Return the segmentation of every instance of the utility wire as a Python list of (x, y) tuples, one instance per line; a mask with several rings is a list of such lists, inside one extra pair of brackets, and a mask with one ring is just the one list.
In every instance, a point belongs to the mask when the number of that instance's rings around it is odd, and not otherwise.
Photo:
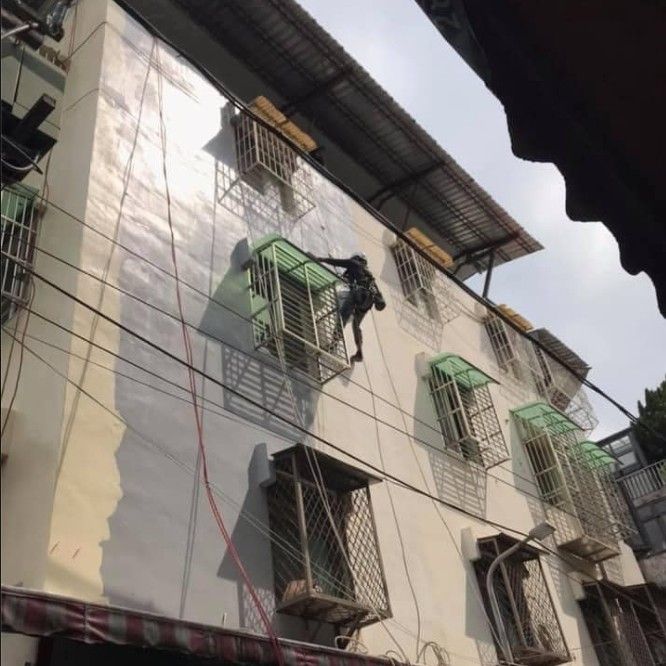
[[(159, 46), (155, 52), (157, 67), (157, 82), (159, 121), (159, 130), (161, 146), (162, 168), (166, 194), (167, 216), (170, 238), (171, 256), (175, 280), (176, 297), (183, 341), (187, 360), (187, 370), (192, 398), (201, 463), (201, 476), (211, 511), (230, 554), (259, 614), (272, 646), (278, 665), (284, 666), (285, 662), (283, 651), (269, 617), (230, 535), (216, 501), (210, 484), (206, 448), (204, 440), (202, 416), (198, 409), (196, 381), (192, 346), (188, 328), (185, 322), (177, 259), (175, 236), (171, 208), (171, 200), (167, 164), (167, 140), (163, 106), (163, 84), (160, 63)], [(152, 67), (152, 50), (151, 52), (149, 71)], [(154, 39), (154, 48), (158, 45)]]
[[(433, 451), (434, 454), (445, 456), (458, 464), (462, 461), (458, 455), (447, 447), (442, 448), (408, 432), (405, 425), (405, 415), (434, 433), (441, 437), (441, 431), (407, 411), (400, 406), (376, 394), (373, 389), (364, 387), (373, 399), (379, 399), (397, 410), (402, 416), (404, 430), (394, 424), (367, 411), (362, 408), (318, 387), (314, 387), (303, 379), (294, 375), (289, 375), (292, 381), (296, 381), (345, 406), (369, 418), (374, 419), (382, 425), (408, 437), (415, 442)], [(177, 316), (162, 308), (110, 282), (104, 282), (107, 286), (168, 317), (175, 321), (179, 321)], [(129, 360), (96, 343), (91, 339), (77, 334), (72, 330), (62, 326), (38, 313), (34, 313), (39, 317), (90, 344), (131, 364)], [(515, 484), (485, 470), (474, 468), (476, 472), (514, 489), (534, 499), (541, 500), (540, 496), (522, 488), (518, 488)], [(85, 270), (47, 251), (36, 249), (69, 267), (98, 281), (103, 281), (100, 277), (93, 273)], [(252, 354), (229, 342), (210, 333), (206, 333), (206, 336), (245, 356), (249, 359), (255, 359)], [(510, 471), (512, 475), (533, 487), (538, 487), (535, 481), (514, 471)], [(192, 329), (197, 326), (186, 321), (186, 325)], [(590, 513), (594, 517), (605, 519), (605, 517)], [(561, 509), (566, 513), (573, 515), (566, 509)]]
[[(385, 472), (372, 463), (349, 451), (325, 438), (310, 431), (234, 388), (193, 366), (189, 366), (193, 371), (209, 381), (255, 407), (272, 415), (278, 420), (283, 422), (313, 439), (326, 445), (376, 473), (379, 477), (417, 494), (435, 501), (457, 512), (494, 527), (525, 537), (529, 535), (517, 529), (479, 516), (468, 510), (456, 505), (412, 484), (389, 472)], [(99, 316), (141, 342), (187, 368), (189, 363), (156, 343), (100, 311)], [(59, 286), (32, 269), (27, 269), (38, 279), (63, 295), (89, 310), (94, 311), (94, 307), (90, 305), (75, 295)], [(571, 564), (555, 550), (542, 543), (544, 549), (568, 565)], [(561, 570), (567, 577), (571, 578), (567, 573)], [(627, 595), (628, 600), (636, 601)], [(615, 592), (613, 587), (608, 588)]]
[[(151, 440), (125, 420), (118, 414), (81, 386), (75, 385), (84, 395), (113, 417), (121, 422), (138, 437), (182, 469), (196, 475), (196, 470), (185, 463), (171, 453), (165, 448)], [(280, 547), (288, 551), (290, 547), (286, 545), (284, 538), (274, 532), (256, 516), (242, 509), (238, 503), (225, 493), (214, 483), (210, 483), (223, 500), (227, 501), (240, 511), (241, 515), (260, 531), (259, 527), (263, 526), (266, 530), (265, 535)], [(63, 373), (24, 343), (26, 350), (49, 368), (56, 374), (72, 385), (77, 383)], [(647, 611), (654, 614), (654, 609), (639, 603), (632, 597), (610, 586), (610, 591), (620, 595)], [(493, 526), (524, 536), (526, 536), (512, 528), (494, 523), (489, 523)], [(412, 636), (416, 635), (392, 617), (390, 621), (396, 624)], [(577, 582), (563, 569), (550, 564), (566, 577)], [(593, 647), (592, 645), (569, 648), (577, 650)], [(4, 331), (11, 337), (13, 333), (3, 326)], [(487, 523), (491, 522), (482, 518), (476, 517), (479, 521)], [(555, 551), (548, 551), (562, 559)], [(603, 581), (596, 581), (603, 586)], [(548, 550), (542, 543), (543, 549)], [(459, 510), (454, 506), (450, 507)]]
[(248, 115), (257, 123), (289, 145), (296, 154), (312, 168), (344, 192), (384, 226), (409, 246), (440, 273), (453, 282), (475, 300), (491, 311), (521, 336), (532, 342), (559, 365), (567, 370), (585, 386), (611, 403), (633, 423), (641, 426), (663, 441), (666, 441), (666, 436), (656, 432), (645, 424), (641, 423), (633, 413), (558, 357), (545, 345), (540, 341), (531, 337), (493, 303), (478, 294), (455, 275), (445, 270), (407, 235), (390, 220), (377, 210), (364, 198), (289, 138), (283, 135), (268, 122), (259, 116), (225, 85), (200, 63), (193, 62), (189, 56), (126, 0), (118, 0), (119, 5), (151, 33), (157, 36), (198, 72), (239, 110)]
[[(339, 397), (320, 389), (315, 389), (323, 395), (332, 399), (348, 407), (369, 418), (375, 419), (381, 424), (412, 439), (427, 448), (432, 450), (436, 455), (443, 455), (458, 463), (461, 462), (459, 456), (447, 448), (441, 448), (400, 428), (394, 424), (382, 419)], [(86, 343), (141, 369), (142, 367), (108, 349), (89, 338), (76, 333), (72, 330), (36, 312), (36, 315), (62, 330), (79, 338)], [(540, 501), (541, 497), (525, 489), (517, 487), (514, 483), (493, 474), (486, 470), (474, 468), (479, 475), (483, 474), (488, 477), (502, 484), (515, 489), (529, 497), (536, 499)], [(110, 287), (177, 321), (177, 317), (171, 313), (111, 283), (105, 283)], [(404, 414), (406, 414), (422, 425), (426, 426), (441, 436), (441, 432), (425, 422), (420, 420), (389, 401), (384, 401), (402, 413), (404, 423)], [(253, 358), (248, 352), (212, 335), (212, 338), (251, 359)], [(530, 484), (530, 486), (537, 487), (536, 482), (513, 471), (515, 477)], [(66, 261), (61, 261), (98, 281), (100, 278), (94, 274), (80, 269)], [(589, 514), (601, 519), (606, 517), (594, 514)], [(48, 255), (58, 259), (54, 254), (44, 251)], [(369, 389), (370, 396), (375, 396), (375, 392)], [(566, 513), (573, 515), (568, 510), (562, 509)], [(305, 383), (301, 378), (296, 380)], [(194, 328), (193, 324), (185, 323)]]

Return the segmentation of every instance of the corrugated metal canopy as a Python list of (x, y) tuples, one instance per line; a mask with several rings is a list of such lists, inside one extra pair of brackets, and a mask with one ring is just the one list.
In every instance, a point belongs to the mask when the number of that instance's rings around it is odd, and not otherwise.
[(590, 370), (590, 366), (579, 356), (548, 330), (544, 328), (540, 328), (529, 333), (529, 335), (545, 346), (549, 351), (567, 366), (575, 371), (580, 377), (585, 378)]
[[(501, 208), (369, 75), (344, 49), (293, 0), (264, 0), (260, 3), (241, 0), (177, 0), (190, 16), (236, 57), (253, 70), (287, 101), (280, 107), (288, 114), (295, 111), (315, 121), (317, 128), (378, 180), (381, 186), (378, 190), (360, 193), (378, 206), (383, 198), (396, 194), (448, 243), (447, 250), (457, 259), (466, 258), (490, 246), (498, 246), (495, 261), (496, 265), (542, 249), (541, 245)], [(483, 270), (489, 260), (486, 255), (475, 262), (476, 270)]]

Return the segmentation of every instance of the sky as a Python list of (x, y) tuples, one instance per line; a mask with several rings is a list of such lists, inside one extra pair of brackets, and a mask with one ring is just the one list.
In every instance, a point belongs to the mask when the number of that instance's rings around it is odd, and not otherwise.
[[(413, 0), (297, 0), (373, 77), (376, 81), (524, 227), (545, 246), (545, 250), (496, 268), (489, 296), (496, 303), (506, 303), (538, 327), (546, 327), (593, 366), (588, 378), (635, 414), (645, 388), (654, 388), (666, 377), (666, 322), (659, 313), (654, 288), (646, 274), (631, 276), (622, 269), (614, 236), (600, 223), (571, 222), (566, 216), (564, 180), (554, 165), (522, 161), (511, 153), (506, 117), (500, 103), (444, 39)], [(589, 395), (600, 422), (592, 437), (600, 438), (628, 426), (627, 417), (603, 399)], [(481, 291), (482, 276), (468, 281), (471, 287)]]

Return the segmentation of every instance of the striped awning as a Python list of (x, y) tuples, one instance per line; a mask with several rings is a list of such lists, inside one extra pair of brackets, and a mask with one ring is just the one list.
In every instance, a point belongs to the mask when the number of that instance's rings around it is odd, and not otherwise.
[[(91, 603), (31, 590), (2, 586), (1, 597), (1, 631), (39, 637), (63, 638), (88, 643), (124, 645), (149, 649), (181, 652), (208, 659), (212, 658), (235, 664), (274, 665), (276, 661), (269, 637), (242, 631), (209, 626), (124, 608)], [(390, 660), (346, 652), (341, 650), (279, 639), (286, 666), (396, 666)]]

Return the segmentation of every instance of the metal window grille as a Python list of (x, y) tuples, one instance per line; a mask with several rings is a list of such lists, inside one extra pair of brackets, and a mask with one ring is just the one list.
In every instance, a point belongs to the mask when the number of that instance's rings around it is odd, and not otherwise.
[(435, 268), (403, 241), (399, 240), (393, 247), (392, 250), (398, 273), (401, 286), (405, 299), (414, 306), (425, 311), (431, 319), (439, 319), (438, 305), (435, 291), (437, 280)]
[(585, 432), (591, 432), (596, 426), (598, 422), (586, 393), (574, 375), (563, 368), (559, 369), (557, 373), (552, 370), (549, 360), (538, 346), (528, 341), (522, 341), (526, 348), (524, 353), (518, 355), (520, 363), (526, 364), (534, 382), (537, 393), (541, 398), (546, 400), (554, 407), (568, 416)]
[(241, 179), (262, 195), (267, 196), (278, 195), (283, 209), (295, 218), (299, 218), (315, 207), (311, 174), (306, 164), (294, 149), (277, 133), (260, 124), (250, 116), (241, 112), (234, 119), (235, 143), (239, 178), (230, 183), (229, 190)]
[(542, 500), (545, 504), (549, 520), (556, 528), (556, 539), (558, 546), (582, 558), (597, 562), (610, 558), (618, 554), (618, 538), (631, 531), (628, 510), (610, 470), (591, 468), (583, 453), (581, 446), (582, 433), (570, 420), (539, 402), (525, 409), (545, 408), (542, 415), (535, 418), (536, 423), (528, 417), (517, 416), (516, 423), (523, 444)]
[(3, 325), (21, 308), (28, 304), (30, 275), (26, 268), (32, 268), (34, 260), (34, 252), (38, 223), (38, 210), (34, 203), (35, 192), (19, 185), (3, 189), (1, 196), (1, 247), (3, 252), (0, 263), (2, 304), (0, 321)]
[[(527, 665), (552, 666), (570, 661), (570, 657), (544, 575), (541, 563), (535, 550), (527, 546), (510, 556), (500, 564), (493, 580), (495, 593), (514, 662)], [(489, 616), (494, 623), (487, 596), (486, 575), (492, 561), (516, 542), (506, 535), (479, 540), (481, 558), (474, 563), (475, 570)]]
[(282, 241), (273, 244), (254, 255), (249, 271), (252, 319), (255, 347), (264, 349), (285, 363), (287, 367), (299, 370), (320, 383), (324, 383), (350, 367), (343, 333), (335, 282), (322, 283), (318, 280), (315, 266), (306, 260), (285, 270), (284, 266), (293, 264), (292, 256)]
[(590, 583), (584, 586), (586, 597), (579, 602), (600, 666), (655, 666), (666, 663), (666, 593), (658, 588), (644, 585), (621, 587), (608, 584)]
[(429, 385), (438, 423), (446, 446), (461, 455), (464, 459), (488, 468), (500, 463), (508, 458), (506, 445), (487, 384), (479, 385), (472, 381), (465, 381), (465, 373), (450, 375), (433, 364), (429, 381)]
[[(281, 539), (272, 545), (277, 611), (346, 626), (363, 626), (391, 616), (382, 562), (380, 556), (369, 489), (370, 477), (328, 456), (302, 446), (298, 446), (275, 455), (276, 478), (274, 483), (268, 488), (269, 526)], [(320, 471), (331, 514), (340, 538), (336, 537), (319, 490), (314, 481), (313, 469)]]
[(485, 321), (485, 328), (489, 337), (492, 347), (497, 359), (498, 364), (502, 370), (511, 371), (518, 375), (517, 368), (518, 358), (516, 346), (515, 334), (513, 330), (509, 329), (504, 321), (498, 317), (494, 316), (490, 316)]

